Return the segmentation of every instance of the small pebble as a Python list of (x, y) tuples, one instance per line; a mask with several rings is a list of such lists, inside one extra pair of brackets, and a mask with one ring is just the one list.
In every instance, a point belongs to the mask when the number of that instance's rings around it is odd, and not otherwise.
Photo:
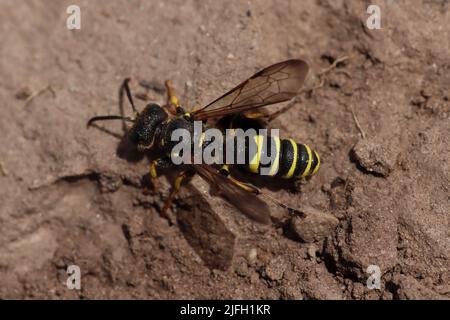
[(237, 263), (236, 264), (235, 270), (238, 275), (244, 277), (248, 276), (249, 272), (248, 266), (246, 260), (242, 258), (238, 260), (240, 261), (235, 262)]
[(316, 253), (317, 249), (315, 245), (313, 244), (311, 244), (308, 248), (307, 252), (308, 256), (308, 257), (312, 262), (316, 257)]
[(265, 276), (270, 280), (276, 281), (277, 280), (281, 280), (283, 277), (284, 273), (286, 270), (286, 264), (285, 262), (282, 258), (278, 257), (276, 258), (271, 260), (265, 268)]
[(257, 258), (257, 249), (255, 248), (251, 248), (253, 249), (250, 249), (248, 254), (247, 257), (249, 263), (251, 264), (255, 262)]
[(307, 243), (310, 243), (322, 240), (324, 238), (332, 234), (339, 222), (337, 218), (330, 214), (310, 207), (302, 207), (299, 211), (303, 213), (305, 217), (294, 217), (291, 221), (291, 226), (294, 233), (303, 241)]
[(386, 177), (392, 172), (395, 161), (395, 158), (389, 150), (388, 146), (382, 144), (374, 139), (362, 139), (354, 146), (352, 151), (356, 162), (363, 168), (368, 172), (376, 175), (380, 175)]
[(288, 286), (280, 288), (280, 290), (281, 298), (285, 300), (303, 300), (303, 296), (301, 290), (296, 286)]
[(16, 99), (21, 100), (25, 100), (29, 98), (32, 94), (32, 92), (30, 88), (29, 87), (25, 87), (21, 89), (15, 94)]

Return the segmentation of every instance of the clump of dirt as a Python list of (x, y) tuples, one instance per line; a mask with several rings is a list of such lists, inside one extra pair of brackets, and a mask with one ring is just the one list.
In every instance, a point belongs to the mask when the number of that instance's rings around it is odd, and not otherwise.
[(375, 141), (372, 139), (361, 139), (355, 146), (352, 150), (355, 162), (360, 168), (362, 170), (372, 174), (387, 177), (393, 169), (395, 164), (396, 156), (394, 152), (390, 150), (386, 150), (383, 142)]
[[(114, 1), (108, 4), (81, 0), (81, 30), (66, 29), (68, 3), (28, 2), (2, 2), (0, 14), (2, 40), (0, 66), (0, 95), (4, 111), (0, 120), (0, 298), (122, 298), (343, 299), (449, 299), (450, 142), (449, 137), (450, 34), (448, 1), (421, 1), (413, 6), (407, 1), (376, 1), (381, 10), (381, 30), (366, 28), (367, 8), (364, 2), (321, 1), (283, 2), (204, 2), (179, 0), (170, 2)], [(264, 190), (288, 205), (315, 213), (307, 219), (294, 218), (286, 211), (272, 206), (272, 225), (262, 226), (237, 213), (233, 206), (210, 193), (208, 184), (196, 177), (179, 197), (167, 219), (160, 214), (172, 176), (161, 178), (157, 194), (145, 193), (149, 160), (125, 146), (121, 122), (104, 123), (103, 129), (86, 129), (86, 120), (95, 115), (120, 113), (118, 91), (121, 81), (128, 76), (140, 110), (147, 101), (164, 102), (163, 80), (172, 79), (186, 109), (209, 102), (261, 68), (289, 58), (302, 58), (311, 66), (304, 90), (294, 107), (271, 123), (282, 135), (310, 145), (321, 154), (322, 168), (311, 180), (302, 182), (294, 193), (282, 183), (267, 184)], [(66, 284), (69, 265), (78, 265), (81, 272), (81, 290), (70, 290)], [(376, 266), (381, 278), (379, 289), (367, 285), (369, 265)], [(315, 229), (312, 216), (322, 222)], [(125, 103), (123, 113), (132, 114)]]

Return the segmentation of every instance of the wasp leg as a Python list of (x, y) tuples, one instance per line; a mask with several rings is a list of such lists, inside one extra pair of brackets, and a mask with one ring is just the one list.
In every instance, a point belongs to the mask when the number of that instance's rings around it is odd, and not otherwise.
[(165, 203), (162, 210), (162, 214), (163, 216), (167, 216), (166, 214), (167, 210), (171, 207), (174, 197), (176, 196), (180, 189), (183, 182), (186, 178), (190, 178), (194, 175), (194, 171), (190, 170), (186, 171), (184, 171), (179, 174), (176, 179), (174, 183), (173, 189), (171, 191), (168, 198)]
[(152, 193), (156, 193), (158, 189), (157, 184), (158, 184), (157, 179), (158, 175), (157, 170), (157, 160), (153, 160), (150, 165), (149, 172), (151, 180), (152, 186)]
[(169, 158), (160, 158), (153, 160), (150, 164), (149, 170), (149, 174), (151, 179), (152, 185), (152, 190), (151, 190), (154, 194), (157, 190), (158, 183), (157, 181), (158, 175), (158, 171), (161, 170), (166, 169), (172, 166), (173, 165)]
[(297, 209), (286, 205), (275, 198), (266, 193), (263, 193), (262, 190), (252, 184), (243, 182), (231, 176), (230, 173), (229, 169), (227, 165), (223, 165), (219, 170), (220, 173), (226, 176), (229, 181), (238, 187), (248, 192), (258, 195), (264, 196), (276, 204), (283, 208), (288, 210), (291, 213), (296, 213), (300, 215), (304, 215)]
[(239, 180), (235, 178), (230, 175), (230, 171), (228, 165), (223, 165), (219, 170), (219, 172), (223, 175), (227, 177), (227, 179), (235, 185), (240, 188), (246, 191), (256, 194), (261, 194), (261, 190), (255, 186), (249, 183), (242, 182)]
[(167, 93), (167, 101), (165, 107), (172, 115), (176, 115), (177, 114), (177, 110), (179, 107), (179, 101), (176, 95), (175, 94), (174, 88), (172, 82), (169, 80), (165, 80), (165, 85)]

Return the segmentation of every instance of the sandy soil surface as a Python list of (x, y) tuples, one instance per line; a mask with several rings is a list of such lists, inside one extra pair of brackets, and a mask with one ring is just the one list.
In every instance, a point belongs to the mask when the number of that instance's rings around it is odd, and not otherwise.
[[(0, 298), (115, 298), (347, 299), (449, 299), (450, 127), (450, 1), (373, 1), (381, 7), (382, 30), (369, 30), (365, 25), (369, 1), (204, 1), (186, 0), (164, 1), (23, 1), (3, 0), (0, 4), (0, 94), (2, 113), (0, 120)], [(283, 135), (311, 145), (321, 154), (323, 163), (318, 174), (295, 189), (268, 181), (268, 193), (308, 214), (306, 219), (294, 218), (280, 208), (272, 208), (272, 225), (261, 226), (245, 218), (219, 197), (208, 194), (208, 186), (196, 178), (177, 200), (168, 220), (159, 214), (168, 192), (170, 177), (162, 177), (158, 194), (143, 193), (149, 161), (120, 149), (122, 126), (117, 122), (103, 123), (115, 136), (94, 128), (86, 130), (86, 121), (93, 115), (119, 113), (118, 89), (124, 77), (129, 77), (140, 109), (149, 101), (164, 102), (163, 80), (172, 79), (186, 108), (207, 103), (261, 68), (289, 58), (303, 58), (312, 67), (304, 87), (310, 88), (322, 82), (323, 87), (304, 93), (294, 107), (271, 124)], [(66, 29), (66, 7), (76, 2), (81, 8), (81, 30)], [(81, 272), (81, 290), (69, 290), (66, 285), (68, 265), (79, 265)], [(368, 265), (377, 265), (381, 273), (381, 289), (367, 288)], [(349, 57), (324, 74), (337, 58)], [(140, 86), (138, 81), (148, 81), (150, 89)]]

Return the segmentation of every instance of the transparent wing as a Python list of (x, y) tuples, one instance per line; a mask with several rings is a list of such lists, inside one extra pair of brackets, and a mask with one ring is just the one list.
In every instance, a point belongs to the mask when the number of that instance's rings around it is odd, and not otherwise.
[(206, 120), (210, 118), (216, 118), (235, 113), (247, 111), (269, 105), (290, 100), (296, 95), (303, 84), (309, 68), (306, 62), (294, 59), (278, 63), (270, 66), (260, 71), (242, 83), (209, 104), (193, 113), (194, 120)]
[(180, 190), (180, 196), (178, 204), (176, 217), (180, 228), (185, 238), (191, 246), (202, 259), (206, 266), (213, 269), (227, 270), (231, 265), (233, 255), (234, 251), (235, 235), (230, 231), (211, 205), (208, 200), (193, 184), (188, 184)]
[(217, 189), (220, 195), (226, 199), (229, 203), (233, 205), (248, 217), (260, 223), (266, 224), (270, 223), (270, 210), (266, 203), (256, 195), (241, 188), (233, 183), (225, 176), (217, 172), (217, 170), (207, 165), (195, 165), (194, 168), (199, 175), (206, 181)]

